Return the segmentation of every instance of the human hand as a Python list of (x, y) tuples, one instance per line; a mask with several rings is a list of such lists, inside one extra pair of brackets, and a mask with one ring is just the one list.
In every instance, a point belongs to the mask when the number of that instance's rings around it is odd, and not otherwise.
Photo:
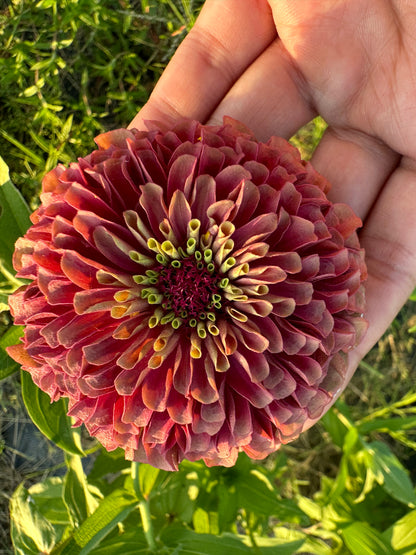
[(288, 138), (303, 125), (319, 113), (328, 124), (328, 128), (313, 157), (312, 163), (332, 184), (331, 201), (349, 203), (364, 222), (359, 238), (365, 250), (369, 276), (366, 283), (368, 332), (359, 346), (350, 352), (347, 384), (361, 359), (381, 336), (409, 296), (416, 282), (416, 7), (412, 1), (376, 0), (305, 0), (301, 2), (281, 0), (207, 0), (197, 22), (180, 47), (161, 78), (149, 101), (132, 122), (131, 127), (144, 128), (143, 121), (151, 119), (173, 122), (179, 117), (189, 117), (207, 123), (220, 123), (223, 115), (233, 116), (251, 128), (259, 140), (267, 140), (272, 134)]

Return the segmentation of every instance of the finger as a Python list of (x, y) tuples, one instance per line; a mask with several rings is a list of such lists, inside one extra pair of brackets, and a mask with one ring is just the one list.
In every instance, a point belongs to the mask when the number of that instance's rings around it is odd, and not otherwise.
[(368, 217), (364, 228), (360, 235), (361, 246), (365, 249), (368, 278), (365, 283), (366, 297), (366, 309), (364, 315), (369, 324), (367, 332), (360, 344), (349, 353), (349, 366), (346, 384), (352, 376), (360, 361), (381, 337), (409, 297), (416, 284), (416, 198), (415, 194), (416, 184), (416, 162), (408, 159), (403, 161), (390, 178)]
[(193, 28), (179, 47), (156, 86), (148, 102), (130, 124), (130, 127), (142, 128), (144, 119), (162, 120), (171, 124), (182, 116), (205, 121), (228, 90), (246, 68), (268, 45), (277, 36), (268, 2), (263, 0), (207, 0)]
[[(365, 283), (366, 297), (366, 309), (364, 315), (369, 324), (367, 332), (360, 344), (348, 353), (348, 366), (343, 386), (337, 393), (331, 403), (335, 401), (347, 386), (359, 363), (381, 337), (409, 297), (416, 284), (416, 161), (404, 159), (391, 176), (382, 191), (378, 200), (370, 211), (364, 228), (360, 235), (361, 244), (365, 250), (368, 273), (368, 278)], [(309, 420), (304, 424), (304, 430), (309, 428), (319, 419)]]
[(408, 298), (416, 284), (416, 161), (404, 159), (388, 181), (381, 194), (379, 199), (370, 212), (360, 236), (361, 243), (366, 253), (366, 261), (369, 275), (366, 285), (366, 310), (365, 315), (369, 322), (369, 328), (367, 334), (355, 353), (356, 361), (368, 351), (382, 335)]
[(382, 187), (398, 164), (399, 156), (383, 143), (376, 139), (358, 131), (339, 129), (330, 126), (324, 134), (311, 160), (314, 167), (330, 181), (332, 187), (328, 197), (334, 202), (341, 202), (349, 204), (359, 216), (364, 221)]
[(210, 123), (220, 123), (225, 114), (243, 122), (253, 131), (258, 140), (268, 140), (272, 134), (288, 138), (316, 115), (308, 100), (307, 90), (302, 78), (293, 65), (281, 41), (277, 39), (270, 44), (241, 76), (229, 91), (213, 113), (210, 119)]

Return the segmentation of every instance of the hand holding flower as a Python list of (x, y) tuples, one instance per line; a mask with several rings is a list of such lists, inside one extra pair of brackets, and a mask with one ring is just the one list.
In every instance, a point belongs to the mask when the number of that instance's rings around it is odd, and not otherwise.
[(312, 159), (313, 166), (331, 182), (330, 200), (350, 205), (363, 221), (359, 236), (365, 250), (369, 276), (366, 285), (366, 317), (370, 326), (365, 338), (351, 354), (345, 386), (361, 359), (382, 335), (416, 285), (416, 57), (416, 7), (413, 2), (401, 2), (394, 0), (306, 0), (299, 2), (288, 0), (207, 0), (196, 24), (175, 55), (159, 82), (150, 100), (133, 121), (132, 126), (141, 128), (145, 119), (154, 119), (173, 122), (185, 115), (199, 120), (218, 123), (224, 115), (230, 115), (249, 126), (260, 141), (276, 135), (288, 138), (316, 115), (321, 115), (328, 124), (328, 128)]

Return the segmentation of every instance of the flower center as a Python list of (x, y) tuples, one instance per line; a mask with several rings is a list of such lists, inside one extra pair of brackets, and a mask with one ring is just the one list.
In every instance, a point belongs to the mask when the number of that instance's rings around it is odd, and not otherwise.
[[(181, 246), (175, 244), (168, 237), (174, 235), (167, 219), (159, 225), (166, 239), (163, 243), (152, 237), (147, 240), (149, 255), (133, 251), (129, 253), (132, 260), (147, 268), (143, 274), (133, 275), (134, 281), (141, 286), (140, 295), (151, 306), (156, 307), (147, 322), (150, 328), (169, 324), (175, 329), (183, 326), (191, 330), (190, 339), (194, 349), (190, 354), (196, 358), (202, 355), (197, 342), (209, 335), (217, 336), (220, 332), (216, 319), (224, 317), (226, 313), (231, 317), (246, 321), (248, 316), (231, 307), (232, 301), (246, 301), (248, 297), (241, 288), (234, 283), (235, 278), (247, 274), (249, 267), (247, 263), (237, 265), (236, 260), (232, 255), (234, 242), (231, 238), (235, 228), (231, 222), (226, 221), (220, 224), (216, 232), (208, 231), (201, 233), (201, 223), (197, 218), (188, 222), (187, 237)], [(128, 305), (114, 308), (113, 313), (115, 318), (123, 316), (128, 309)], [(130, 291), (117, 292), (115, 299), (122, 303), (129, 298)]]
[(143, 287), (140, 293), (141, 297), (147, 301), (149, 305), (155, 305), (155, 309), (148, 322), (150, 327), (169, 324), (176, 329), (183, 325), (189, 328), (194, 328), (198, 336), (202, 339), (209, 333), (213, 335), (218, 335), (219, 331), (215, 323), (218, 315), (218, 310), (222, 308), (223, 303), (228, 304), (224, 296), (225, 289), (230, 281), (222, 275), (222, 266), (228, 267), (229, 262), (218, 267), (213, 261), (213, 251), (209, 246), (212, 241), (208, 234), (204, 241), (201, 237), (198, 242), (195, 237), (188, 237), (185, 246), (176, 248), (168, 239), (162, 243), (152, 238), (148, 240), (149, 249), (157, 253), (154, 259), (155, 265), (151, 264), (151, 259), (147, 259), (146, 264), (154, 266), (143, 274), (133, 276), (134, 281)]
[(175, 316), (182, 319), (184, 324), (195, 320), (204, 319), (203, 315), (212, 308), (217, 301), (218, 293), (217, 280), (216, 276), (209, 272), (206, 266), (201, 260), (197, 261), (193, 255), (167, 267), (161, 267), (159, 271), (158, 282), (156, 286), (159, 291), (166, 299), (162, 306), (163, 307), (174, 312)]

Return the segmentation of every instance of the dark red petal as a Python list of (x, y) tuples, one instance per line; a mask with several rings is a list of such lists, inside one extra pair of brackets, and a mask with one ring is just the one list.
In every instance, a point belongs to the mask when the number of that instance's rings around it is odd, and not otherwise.
[(146, 213), (153, 237), (160, 237), (159, 226), (160, 222), (168, 217), (168, 213), (164, 198), (164, 192), (161, 186), (154, 183), (148, 183), (141, 187), (140, 205), (142, 206)]
[(183, 154), (175, 160), (169, 170), (167, 189), (167, 197), (170, 201), (176, 191), (182, 191), (188, 199), (191, 189), (197, 164), (197, 158), (190, 154)]
[(230, 376), (227, 380), (228, 385), (239, 395), (245, 398), (254, 408), (263, 408), (273, 401), (273, 397), (265, 387), (259, 384), (255, 384), (251, 382), (241, 366), (235, 361), (233, 361), (230, 370)]
[(169, 220), (173, 230), (175, 237), (179, 244), (185, 244), (187, 237), (187, 232), (188, 224), (192, 217), (191, 209), (187, 200), (182, 191), (178, 190), (173, 193), (169, 208)]

